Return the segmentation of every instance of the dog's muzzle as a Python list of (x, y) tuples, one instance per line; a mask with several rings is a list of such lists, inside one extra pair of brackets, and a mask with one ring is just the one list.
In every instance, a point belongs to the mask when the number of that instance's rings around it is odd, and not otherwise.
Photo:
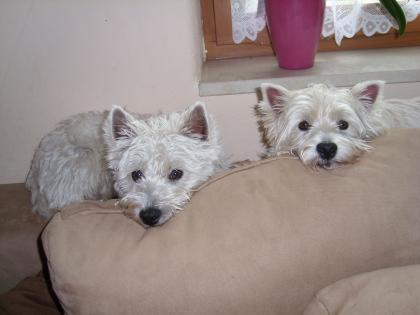
[(157, 224), (162, 214), (162, 212), (160, 209), (151, 207), (140, 211), (139, 215), (141, 220), (144, 224), (149, 226), (153, 226)]
[(335, 143), (329, 142), (320, 142), (316, 147), (316, 149), (319, 155), (322, 159), (329, 160), (333, 158), (336, 154), (337, 150), (337, 146)]

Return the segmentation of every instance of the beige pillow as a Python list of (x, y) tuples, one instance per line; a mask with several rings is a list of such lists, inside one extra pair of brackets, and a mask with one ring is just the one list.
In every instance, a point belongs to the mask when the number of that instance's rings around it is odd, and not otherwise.
[(365, 273), (341, 280), (321, 290), (314, 299), (308, 306), (304, 313), (306, 315), (358, 315), (362, 314), (377, 315), (420, 315), (420, 265), (412, 265), (401, 267), (389, 268), (371, 272)]
[(90, 202), (68, 208), (54, 217), (42, 235), (54, 288), (67, 314), (197, 314), (204, 315), (227, 314), (301, 314), (316, 292), (322, 288), (340, 279), (360, 273), (386, 267), (411, 264), (420, 262), (420, 130), (400, 130), (375, 140), (376, 149), (356, 163), (332, 171), (320, 170), (316, 172), (304, 167), (298, 160), (283, 158), (264, 161), (232, 171), (227, 175), (211, 182), (196, 193), (184, 210), (163, 226), (146, 230), (135, 222), (125, 217), (112, 201), (106, 203)]

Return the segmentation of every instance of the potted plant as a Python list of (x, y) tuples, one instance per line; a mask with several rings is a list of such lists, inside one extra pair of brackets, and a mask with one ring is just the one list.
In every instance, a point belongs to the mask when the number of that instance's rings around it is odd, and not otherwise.
[[(278, 61), (279, 67), (289, 69), (305, 69), (313, 66), (315, 57), (322, 28), (325, 8), (325, 0), (265, 0), (267, 20), (273, 46)], [(394, 17), (399, 26), (399, 34), (401, 35), (405, 32), (406, 21), (404, 13), (401, 7), (396, 0), (379, 0), (385, 9)]]

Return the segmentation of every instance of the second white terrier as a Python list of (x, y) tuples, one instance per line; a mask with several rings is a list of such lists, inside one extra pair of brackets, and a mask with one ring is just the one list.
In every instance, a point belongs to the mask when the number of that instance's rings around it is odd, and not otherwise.
[(207, 113), (204, 104), (197, 103), (184, 111), (145, 118), (139, 115), (130, 114), (120, 107), (116, 106), (109, 112), (91, 112), (76, 115), (60, 123), (56, 129), (44, 137), (35, 153), (26, 183), (31, 192), (34, 211), (47, 218), (69, 203), (90, 199), (110, 199), (116, 194), (121, 198), (120, 203), (127, 208), (126, 214), (147, 227), (163, 224), (188, 201), (193, 189), (227, 166), (225, 162), (217, 128), (213, 119)]
[(300, 90), (291, 91), (279, 85), (265, 84), (261, 85), (262, 99), (255, 108), (265, 149), (264, 157), (286, 154), (290, 154), (300, 158), (304, 164), (313, 167), (332, 168), (342, 163), (352, 162), (364, 152), (372, 148), (367, 144), (370, 140), (391, 128), (420, 128), (420, 98), (408, 100), (383, 100), (384, 81), (368, 81), (357, 84), (352, 89), (339, 89), (332, 86), (321, 84), (315, 84)]

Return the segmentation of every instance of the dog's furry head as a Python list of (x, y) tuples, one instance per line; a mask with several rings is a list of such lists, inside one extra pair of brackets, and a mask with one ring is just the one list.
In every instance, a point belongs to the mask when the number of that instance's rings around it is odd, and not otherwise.
[(291, 91), (279, 85), (265, 84), (261, 86), (262, 99), (255, 108), (264, 145), (266, 146), (265, 156), (273, 156), (283, 154), (292, 154), (299, 157), (306, 166), (332, 168), (338, 164), (352, 162), (364, 152), (370, 148), (367, 141), (379, 133), (371, 122), (371, 109), (382, 101), (384, 81), (369, 81), (360, 83), (349, 89), (340, 89), (324, 84), (315, 84), (300, 90)]
[(147, 226), (161, 225), (165, 222), (188, 201), (192, 190), (205, 181), (217, 171), (223, 167), (222, 149), (220, 143), (217, 129), (213, 120), (208, 114), (203, 104), (197, 103), (184, 111), (151, 117), (145, 120), (136, 118), (120, 107), (114, 106), (104, 127), (108, 164), (114, 175), (115, 183), (115, 188), (121, 199), (121, 203), (128, 207), (127, 214), (137, 221)]

